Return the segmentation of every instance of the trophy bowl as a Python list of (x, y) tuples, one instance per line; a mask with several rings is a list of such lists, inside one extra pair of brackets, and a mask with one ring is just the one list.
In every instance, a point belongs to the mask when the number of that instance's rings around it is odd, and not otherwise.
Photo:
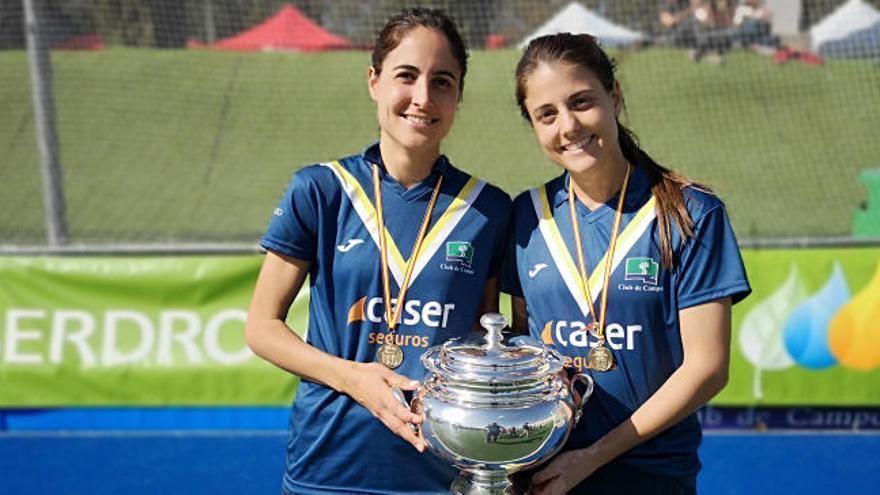
[[(508, 322), (502, 314), (488, 313), (479, 321), (487, 331), (486, 335), (448, 341), (425, 352), (421, 358), (427, 372), (411, 407), (426, 414), (421, 431), (432, 452), (461, 470), (449, 489), (456, 494), (515, 494), (519, 492), (509, 477), (515, 472), (533, 467), (549, 459), (560, 450), (580, 418), (583, 406), (593, 391), (593, 380), (582, 372), (568, 380), (563, 377), (563, 357), (554, 349), (550, 349), (528, 337), (515, 337), (507, 344), (503, 343), (502, 330)], [(574, 387), (577, 382), (583, 382), (587, 390), (577, 398)]]

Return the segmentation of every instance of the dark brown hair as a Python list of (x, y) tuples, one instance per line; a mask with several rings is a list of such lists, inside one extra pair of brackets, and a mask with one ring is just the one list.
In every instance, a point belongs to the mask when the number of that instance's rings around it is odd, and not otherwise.
[(448, 40), (452, 54), (459, 64), (461, 72), (459, 83), (459, 99), (463, 93), (465, 77), (467, 70), (468, 49), (453, 20), (441, 10), (425, 8), (410, 8), (402, 11), (388, 20), (376, 38), (371, 59), (372, 67), (377, 75), (381, 72), (384, 60), (388, 54), (397, 47), (406, 34), (418, 27), (424, 27), (434, 29), (442, 33)]
[[(518, 63), (516, 69), (516, 100), (522, 115), (531, 125), (532, 121), (525, 105), (528, 78), (541, 63), (563, 63), (587, 69), (598, 79), (606, 91), (612, 92), (615, 84), (615, 63), (604, 51), (592, 35), (562, 33), (537, 38), (531, 41)], [(690, 180), (660, 165), (639, 147), (637, 137), (618, 120), (618, 142), (624, 157), (633, 165), (641, 168), (647, 175), (651, 184), (651, 190), (656, 199), (657, 219), (661, 245), (661, 261), (664, 268), (672, 268), (675, 263), (672, 247), (670, 228), (670, 219), (684, 238), (693, 237), (693, 222), (687, 210), (682, 193), (683, 187), (693, 184)]]

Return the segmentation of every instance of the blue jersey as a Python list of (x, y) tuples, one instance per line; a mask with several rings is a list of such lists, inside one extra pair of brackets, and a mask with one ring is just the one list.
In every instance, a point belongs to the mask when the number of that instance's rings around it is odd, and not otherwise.
[[(415, 264), (394, 339), (406, 357), (396, 372), (420, 380), (425, 372), (419, 357), (428, 347), (468, 333), (475, 325), (486, 280), (498, 274), (511, 205), (508, 194), (457, 169), (442, 156), (435, 163), (431, 176), (408, 190), (381, 169), (380, 175), (384, 218), (388, 234), (389, 277), (393, 299), (398, 293), (419, 227), (439, 177), (444, 177), (419, 258)], [(379, 241), (371, 172), (373, 163), (383, 165), (377, 143), (360, 154), (334, 162), (308, 166), (295, 174), (260, 244), (268, 250), (310, 261), (310, 300), (307, 342), (320, 350), (351, 361), (373, 362), (379, 346), (389, 337), (385, 320)], [(354, 400), (323, 385), (303, 380), (298, 388), (291, 415), (285, 486), (292, 493), (445, 493), (455, 473), (448, 465), (429, 453), (421, 454), (394, 434)]]
[[(606, 346), (611, 350), (617, 367), (607, 372), (587, 371), (587, 354), (596, 344), (596, 336), (585, 329), (592, 321), (588, 304), (579, 287), (579, 275), (567, 192), (569, 177), (567, 173), (539, 188), (524, 192), (515, 199), (511, 247), (514, 251), (502, 281), (502, 291), (525, 298), (531, 335), (558, 349), (572, 366), (592, 375), (596, 388), (567, 447), (573, 449), (590, 445), (625, 420), (658, 389), (683, 362), (678, 310), (727, 297), (737, 302), (750, 292), (739, 250), (723, 206), (718, 197), (689, 186), (682, 191), (694, 225), (695, 238), (683, 241), (676, 227), (670, 228), (676, 264), (671, 271), (660, 266), (661, 255), (654, 200), (646, 174), (635, 166), (627, 191), (616, 249), (613, 256), (605, 326)], [(695, 414), (621, 456), (620, 461), (637, 464), (647, 471), (662, 475), (690, 477), (700, 470), (696, 452), (702, 435)], [(618, 200), (616, 196), (592, 212), (578, 201), (576, 212), (595, 310), (599, 313), (604, 282), (605, 255), (611, 235)]]

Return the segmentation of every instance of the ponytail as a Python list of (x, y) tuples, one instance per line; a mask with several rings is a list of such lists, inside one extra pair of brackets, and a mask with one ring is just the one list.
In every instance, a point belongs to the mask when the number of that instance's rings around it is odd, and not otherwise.
[[(687, 186), (693, 184), (690, 180), (660, 165), (638, 146), (637, 138), (632, 132), (618, 121), (618, 141), (624, 157), (633, 165), (640, 168), (647, 174), (651, 187), (651, 191), (656, 199), (657, 220), (660, 239), (661, 263), (664, 268), (670, 269), (674, 267), (676, 261), (673, 254), (670, 224), (670, 219), (684, 239), (694, 236), (693, 223), (684, 201), (682, 190)], [(703, 185), (699, 187), (706, 189)]]

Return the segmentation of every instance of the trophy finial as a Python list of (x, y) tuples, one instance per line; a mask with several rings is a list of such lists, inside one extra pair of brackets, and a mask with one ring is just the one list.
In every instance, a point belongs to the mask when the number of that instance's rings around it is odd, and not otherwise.
[(480, 319), (480, 323), (487, 331), (486, 340), (489, 348), (496, 348), (500, 346), (500, 343), (503, 338), (501, 331), (506, 327), (508, 322), (506, 317), (502, 314), (498, 313), (485, 313)]

